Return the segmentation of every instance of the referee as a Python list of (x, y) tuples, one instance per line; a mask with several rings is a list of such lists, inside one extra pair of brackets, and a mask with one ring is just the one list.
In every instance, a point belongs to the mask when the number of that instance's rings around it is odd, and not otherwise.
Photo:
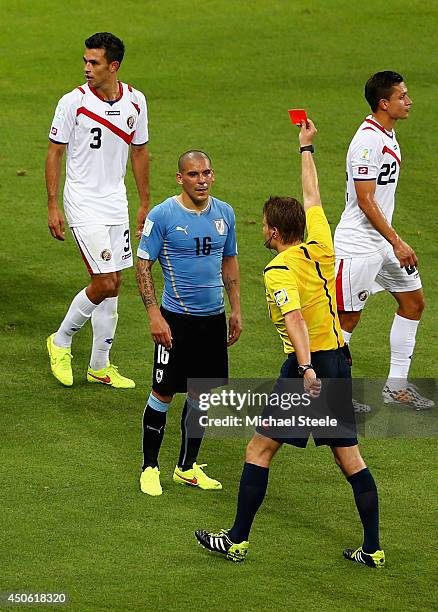
[[(148, 313), (155, 351), (152, 389), (143, 414), (143, 465), (140, 483), (142, 492), (154, 496), (162, 495), (158, 456), (165, 429), (167, 411), (175, 393), (187, 393), (181, 420), (181, 445), (179, 458), (173, 474), (173, 482), (206, 490), (222, 489), (222, 483), (206, 475), (202, 465), (196, 463), (205, 429), (199, 423), (200, 410), (198, 398), (200, 389), (187, 388), (187, 379), (216, 379), (212, 386), (226, 384), (228, 377), (227, 347), (238, 341), (242, 327), (240, 304), (240, 291), (234, 211), (230, 205), (209, 195), (215, 177), (210, 158), (205, 152), (193, 150), (185, 153), (179, 158), (176, 179), (181, 188), (181, 193), (167, 199), (152, 209), (146, 220), (138, 250), (137, 279), (139, 290)], [(164, 277), (164, 290), (161, 308), (157, 305), (151, 268), (158, 258)], [(227, 293), (231, 311), (227, 327), (224, 309), (224, 286)]]
[[(334, 267), (335, 258), (330, 228), (321, 205), (316, 169), (313, 159), (313, 139), (316, 133), (315, 125), (309, 120), (302, 123), (299, 138), (302, 157), (302, 182), (304, 207), (295, 198), (271, 197), (264, 205), (263, 232), (266, 246), (275, 250), (278, 254), (264, 270), (266, 293), (271, 318), (281, 337), (287, 358), (282, 367), (278, 384), (285, 379), (303, 378), (304, 391), (316, 400), (332, 387), (348, 391), (344, 406), (352, 416), (353, 410), (351, 396), (351, 373), (342, 348), (344, 343), (336, 309)], [(322, 437), (320, 430), (308, 429), (306, 433), (295, 437), (276, 437), (276, 432), (262, 427), (257, 429), (246, 450), (246, 458), (240, 482), (236, 517), (232, 529), (213, 533), (202, 530), (195, 533), (198, 540), (205, 548), (224, 554), (231, 561), (244, 561), (248, 550), (250, 529), (256, 514), (263, 501), (266, 492), (271, 461), (284, 442), (304, 449), (311, 433), (317, 446), (326, 445), (330, 446), (336, 462), (352, 487), (357, 508), (363, 526), (364, 538), (361, 548), (344, 550), (344, 558), (373, 567), (383, 567), (385, 560), (384, 551), (380, 549), (379, 537), (378, 496), (375, 482), (360, 453), (354, 427), (349, 437)], [(335, 402), (329, 400), (329, 407), (337, 408), (341, 402), (337, 396)], [(305, 227), (308, 239), (304, 242)], [(346, 379), (344, 383), (335, 379)]]

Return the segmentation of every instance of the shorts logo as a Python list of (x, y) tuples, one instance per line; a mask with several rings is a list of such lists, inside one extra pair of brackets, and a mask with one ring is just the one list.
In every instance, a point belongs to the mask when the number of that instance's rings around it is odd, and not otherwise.
[(289, 302), (289, 298), (286, 289), (283, 288), (279, 290), (274, 292), (274, 298), (276, 303), (279, 308)]
[(161, 369), (157, 369), (156, 372), (156, 379), (157, 383), (160, 383), (162, 381), (163, 375), (163, 370)]
[(358, 299), (363, 302), (366, 301), (370, 294), (369, 291), (365, 290), (364, 290), (358, 293)]
[[(417, 272), (417, 270), (415, 266), (405, 266), (406, 273), (409, 275), (411, 275)], [(413, 278), (419, 277), (418, 276), (418, 272), (416, 277)]]
[(132, 129), (135, 123), (135, 116), (129, 116), (127, 120), (127, 124), (130, 130), (131, 129)]
[(222, 218), (220, 219), (214, 220), (214, 221), (217, 231), (220, 235), (224, 235), (225, 233), (225, 223), (223, 219)]
[(369, 174), (368, 173), (368, 167), (364, 166), (358, 168), (358, 174), (363, 175)]
[(53, 135), (57, 135), (57, 131), (58, 131), (56, 127), (52, 127), (51, 130), (51, 134)]
[(107, 261), (111, 260), (112, 256), (111, 250), (105, 249), (101, 252), (101, 254), (100, 256), (102, 260)]
[(154, 224), (154, 222), (149, 219), (146, 219), (143, 230), (143, 234), (147, 237), (149, 237), (150, 234)]

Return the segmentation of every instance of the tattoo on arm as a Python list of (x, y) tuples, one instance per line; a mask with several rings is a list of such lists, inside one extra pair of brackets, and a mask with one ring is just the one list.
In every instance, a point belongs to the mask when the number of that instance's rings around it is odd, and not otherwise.
[(228, 295), (235, 289), (238, 284), (238, 279), (234, 278), (227, 274), (223, 278), (223, 282)]
[(154, 262), (155, 261), (139, 259), (136, 268), (136, 275), (139, 291), (146, 309), (147, 307), (158, 304), (156, 299), (153, 279), (151, 269)]

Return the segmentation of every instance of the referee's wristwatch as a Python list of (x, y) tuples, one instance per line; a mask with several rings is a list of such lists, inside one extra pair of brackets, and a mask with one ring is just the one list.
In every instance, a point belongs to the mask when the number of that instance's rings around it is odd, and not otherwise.
[(313, 154), (314, 152), (314, 146), (311, 144), (309, 145), (300, 146), (300, 153), (302, 153), (306, 151), (308, 151)]
[(304, 374), (306, 371), (311, 369), (314, 370), (314, 368), (312, 364), (307, 364), (305, 365), (298, 365), (298, 372), (300, 376), (304, 376)]

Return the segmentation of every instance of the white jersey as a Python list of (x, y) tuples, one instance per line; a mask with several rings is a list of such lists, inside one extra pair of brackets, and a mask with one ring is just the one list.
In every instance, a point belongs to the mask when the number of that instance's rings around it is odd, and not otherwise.
[(385, 248), (388, 244), (386, 240), (371, 224), (359, 206), (354, 182), (366, 180), (376, 180), (375, 199), (389, 224), (391, 224), (395, 202), (395, 193), (398, 181), (401, 159), (401, 155), (394, 131), (387, 131), (370, 115), (363, 122), (353, 138), (347, 153), (346, 168), (347, 173), (346, 204), (339, 223), (335, 231), (334, 240), (336, 255), (343, 256), (362, 255)]
[(49, 136), (52, 142), (67, 145), (66, 178), (64, 189), (64, 208), (69, 225), (74, 227), (94, 224), (114, 225), (128, 222), (128, 204), (124, 180), (130, 144), (137, 145), (147, 144), (148, 138), (148, 128), (146, 100), (141, 92), (124, 83), (119, 82), (119, 99), (112, 101), (106, 101), (87, 83), (75, 89), (61, 98), (56, 109)]

